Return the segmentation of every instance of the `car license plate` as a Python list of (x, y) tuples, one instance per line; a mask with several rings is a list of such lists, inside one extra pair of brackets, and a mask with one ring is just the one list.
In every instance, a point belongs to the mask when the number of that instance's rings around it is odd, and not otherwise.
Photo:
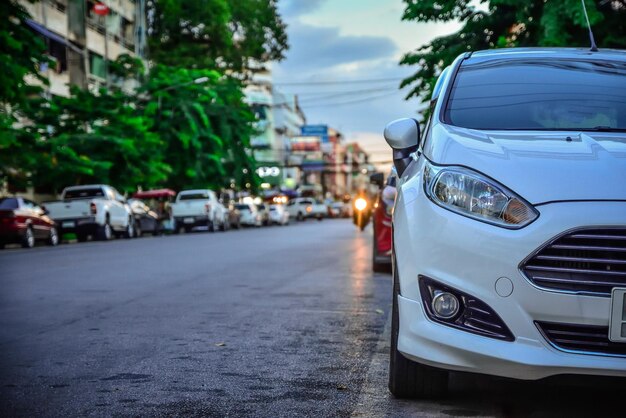
[(65, 228), (71, 228), (75, 227), (75, 222), (71, 221), (65, 221), (67, 222), (62, 222), (62, 227)]
[(194, 223), (194, 218), (184, 218), (184, 223), (189, 224)]
[(615, 342), (626, 342), (626, 289), (622, 288), (615, 288), (612, 292), (611, 314), (609, 328), (609, 340)]

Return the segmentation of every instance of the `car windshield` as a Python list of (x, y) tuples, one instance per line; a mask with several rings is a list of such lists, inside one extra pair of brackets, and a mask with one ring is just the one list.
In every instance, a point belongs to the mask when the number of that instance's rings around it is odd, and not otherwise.
[(83, 188), (81, 189), (74, 189), (66, 190), (64, 194), (64, 199), (90, 199), (96, 197), (105, 197), (104, 190), (101, 188)]
[(208, 193), (205, 193), (200, 192), (196, 193), (191, 193), (181, 194), (178, 199), (178, 200), (182, 201), (183, 200), (204, 200), (209, 199), (209, 197)]
[(488, 130), (575, 130), (626, 131), (626, 63), (621, 62), (561, 59), (549, 58), (524, 59), (470, 60), (461, 66), (455, 80), (444, 116), (446, 123), (461, 127)]
[(241, 211), (249, 211), (250, 209), (248, 205), (244, 204), (239, 204), (235, 205), (235, 208)]
[(0, 209), (17, 209), (18, 207), (18, 202), (16, 198), (1, 198), (0, 201)]

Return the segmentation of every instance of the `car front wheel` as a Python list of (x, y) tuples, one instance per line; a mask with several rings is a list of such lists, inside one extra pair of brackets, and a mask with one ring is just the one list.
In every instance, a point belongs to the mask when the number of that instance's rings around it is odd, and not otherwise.
[(391, 341), (389, 370), (389, 390), (396, 398), (433, 398), (441, 396), (447, 392), (448, 382), (448, 372), (417, 363), (406, 358), (397, 348), (399, 328), (399, 313), (398, 306), (399, 284), (396, 270), (394, 265), (393, 290), (392, 317)]

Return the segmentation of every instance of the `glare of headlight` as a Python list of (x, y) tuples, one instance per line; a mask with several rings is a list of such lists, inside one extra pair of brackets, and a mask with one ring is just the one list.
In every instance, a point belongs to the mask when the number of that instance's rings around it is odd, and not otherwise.
[(367, 201), (363, 198), (359, 198), (355, 201), (355, 205), (356, 209), (360, 211), (364, 210), (367, 206)]

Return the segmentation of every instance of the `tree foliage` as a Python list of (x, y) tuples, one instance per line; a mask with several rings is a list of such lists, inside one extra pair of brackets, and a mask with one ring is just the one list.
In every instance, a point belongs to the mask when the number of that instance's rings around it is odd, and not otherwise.
[[(214, 70), (189, 69), (157, 65), (151, 71), (147, 82), (141, 89), (151, 96), (142, 106), (145, 117), (154, 123), (152, 130), (158, 133), (164, 144), (164, 161), (172, 170), (167, 182), (174, 188), (193, 187), (225, 187), (233, 179), (238, 187), (245, 187), (245, 183), (257, 184), (253, 175), (255, 167), (254, 161), (246, 150), (250, 149), (249, 140), (252, 133), (253, 116), (248, 107), (243, 101), (243, 95), (240, 81), (227, 77)], [(208, 80), (199, 84), (193, 80)]]
[(260, 63), (281, 58), (286, 46), (285, 27), (277, 13), (275, 0), (220, 0), (190, 1), (156, 0), (150, 3), (152, 20), (150, 69), (146, 70), (142, 60), (123, 54), (109, 65), (112, 84), (109, 89), (87, 90), (71, 87), (69, 97), (44, 96), (41, 89), (28, 80), (38, 79), (45, 84), (38, 65), (46, 60), (44, 43), (24, 23), (29, 13), (14, 0), (0, 5), (0, 57), (6, 70), (0, 73), (0, 178), (7, 178), (16, 186), (34, 185), (40, 192), (57, 192), (69, 184), (109, 183), (124, 191), (165, 186), (181, 189), (195, 187), (232, 187), (255, 189), (260, 184), (249, 142), (254, 132), (254, 116), (244, 99), (241, 71), (246, 71), (250, 62)]
[(42, 84), (47, 81), (37, 73), (40, 64), (49, 61), (44, 54), (45, 46), (41, 39), (33, 35), (24, 23), (29, 16), (24, 7), (13, 0), (0, 2), (0, 60), (2, 67), (0, 74), (0, 178), (9, 176), (18, 178), (22, 177), (20, 172), (28, 171), (35, 163), (35, 157), (27, 152), (29, 143), (25, 142), (21, 131), (17, 126), (20, 109), (27, 105), (30, 96), (41, 94), (42, 90), (38, 84), (26, 84), (26, 75)]
[(217, 68), (233, 70), (241, 73), (258, 64), (273, 60), (281, 60), (287, 47), (286, 27), (277, 11), (276, 0), (153, 0), (148, 3), (149, 27), (149, 45), (151, 57), (161, 64), (189, 68)]
[[(406, 5), (403, 20), (422, 22), (439, 22), (460, 21), (463, 27), (456, 33), (438, 38), (405, 55), (401, 61), (401, 65), (414, 65), (418, 67), (416, 74), (402, 81), (401, 87), (412, 86), (407, 98), (416, 96), (426, 101), (430, 98), (438, 75), (460, 54), (469, 51), (508, 47), (554, 46), (573, 47), (590, 47), (587, 25), (580, 0), (543, 1), (539, 0), (482, 0), (478, 8), (472, 0), (404, 0)], [(584, 0), (598, 47), (603, 48), (626, 48), (626, 0)]]

